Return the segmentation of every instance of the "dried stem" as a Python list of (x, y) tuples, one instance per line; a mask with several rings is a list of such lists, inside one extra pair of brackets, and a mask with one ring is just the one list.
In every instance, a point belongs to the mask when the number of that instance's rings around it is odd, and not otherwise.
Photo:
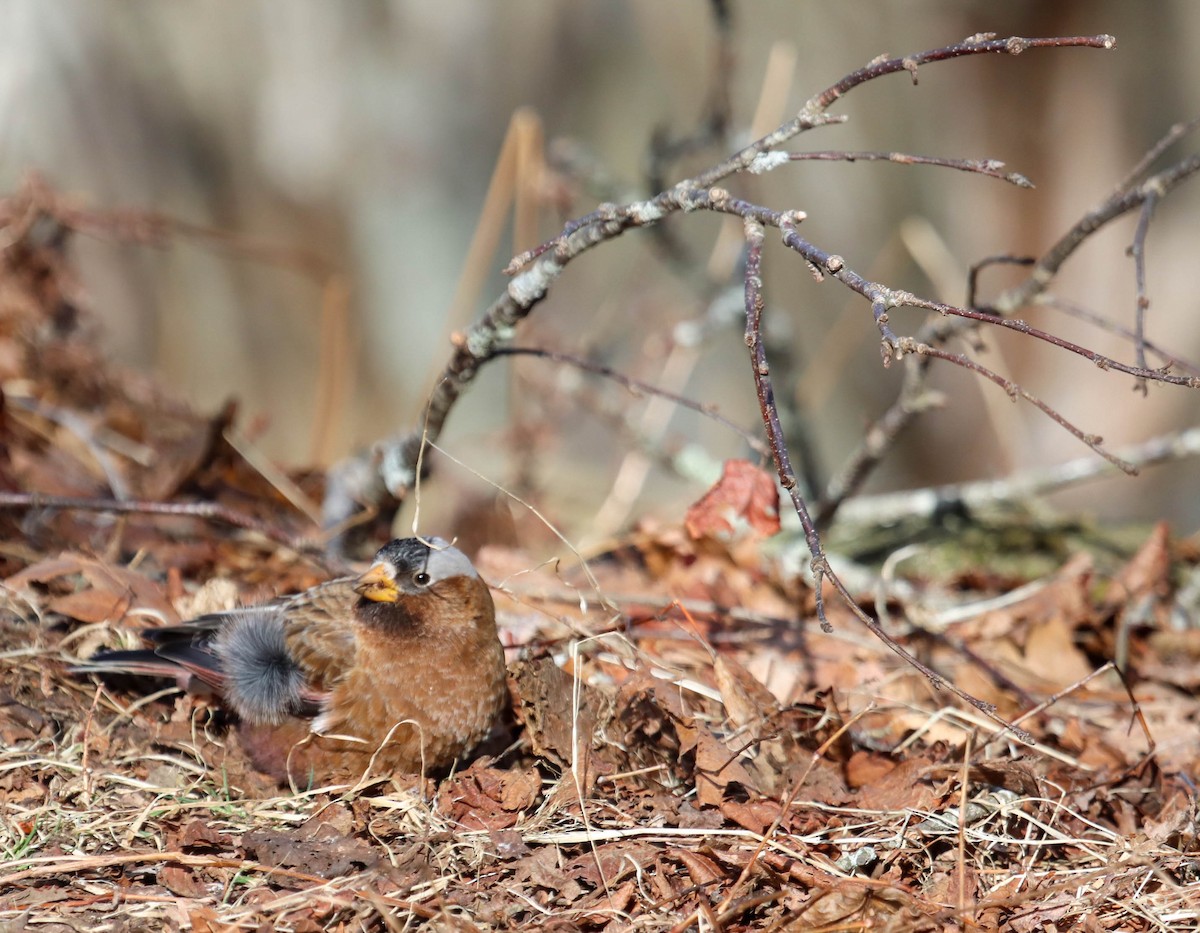
[(744, 275), (746, 318), (745, 342), (750, 350), (752, 370), (761, 412), (780, 483), (789, 495), (802, 526), (811, 557), (811, 566), (815, 580), (814, 590), (818, 617), (824, 631), (831, 632), (832, 628), (825, 616), (822, 591), (823, 577), (832, 575), (818, 535), (798, 486), (781, 426), (761, 331), (761, 317), (764, 305), (762, 294), (761, 259), (765, 233), (762, 224), (748, 217), (744, 222), (747, 250)]
[(824, 612), (822, 592), (824, 579), (828, 579), (853, 614), (883, 643), (925, 677), (933, 687), (947, 689), (1009, 731), (1014, 731), (1028, 741), (1028, 736), (996, 714), (994, 705), (978, 699), (945, 678), (913, 655), (890, 636), (873, 617), (863, 611), (830, 566), (803, 498), (798, 489), (786, 442), (782, 432), (762, 336), (761, 320), (764, 303), (762, 292), (761, 261), (765, 232), (763, 226), (751, 217), (744, 221), (747, 248), (745, 272), (746, 343), (750, 351), (752, 368), (759, 404), (780, 483), (790, 496), (802, 526), (810, 553), (818, 618), (824, 631), (832, 630)]

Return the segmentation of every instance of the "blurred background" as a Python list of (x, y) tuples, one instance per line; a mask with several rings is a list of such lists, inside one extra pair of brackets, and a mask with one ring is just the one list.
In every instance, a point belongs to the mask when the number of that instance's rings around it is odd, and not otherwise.
[[(242, 429), (262, 453), (287, 466), (322, 466), (419, 421), (423, 400), (450, 352), (448, 340), (503, 291), (505, 262), (606, 198), (647, 195), (650, 142), (694, 133), (712, 91), (717, 38), (709, 5), (695, 0), (507, 0), (503, 3), (216, 0), (194, 3), (5, 0), (0, 12), (0, 183), (9, 192), (36, 171), (57, 191), (90, 208), (147, 210), (235, 236), (221, 242), (177, 232), (159, 249), (104, 235), (75, 242), (83, 284), (113, 357), (158, 376), (202, 411), (239, 398)], [(911, 0), (907, 3), (757, 0), (731, 4), (733, 61), (728, 138), (666, 167), (667, 184), (701, 170), (793, 113), (805, 99), (881, 53), (919, 52), (983, 32), (1030, 36), (1113, 33), (1117, 50), (1041, 50), (923, 66), (916, 88), (904, 74), (867, 84), (833, 107), (850, 122), (803, 135), (788, 148), (895, 150), (950, 157), (999, 159), (1037, 184), (1033, 191), (946, 169), (866, 163), (800, 163), (728, 185), (758, 203), (807, 211), (803, 234), (868, 277), (961, 305), (969, 264), (992, 253), (1040, 254), (1111, 188), (1170, 125), (1200, 115), (1200, 5), (1177, 0), (1144, 5), (1112, 0)], [(442, 445), (475, 471), (536, 501), (575, 535), (603, 536), (648, 515), (673, 523), (745, 442), (725, 427), (549, 361), (495, 361), (453, 415)], [(691, 215), (674, 221), (669, 244), (634, 230), (573, 264), (515, 341), (585, 356), (720, 409), (727, 418), (761, 433), (741, 332), (737, 255), (719, 217)], [(828, 478), (896, 393), (901, 367), (883, 370), (869, 306), (835, 283), (815, 284), (801, 261), (770, 239), (764, 264), (776, 377), (815, 473)], [(919, 422), (867, 485), (873, 492), (992, 477), (1088, 454), (1081, 444), (1027, 404), (1012, 405), (998, 388), (943, 365), (934, 380), (950, 403)], [(987, 334), (983, 359), (1115, 447), (1197, 423), (1200, 395), (1154, 384), (1144, 399), (1131, 381), (1035, 341)], [(1196, 258), (1199, 190), (1181, 187), (1159, 209), (1148, 242), (1149, 336), (1183, 359), (1200, 359)], [(1060, 507), (1125, 519), (1170, 518), (1182, 534), (1200, 525), (1197, 468), (1185, 462), (1058, 495)], [(1134, 308), (1131, 215), (1099, 233), (1068, 263), (1055, 292), (1131, 328)], [(527, 147), (543, 136), (551, 164), (525, 179), (517, 228), (483, 205), (515, 113)], [(1127, 361), (1129, 344), (1044, 308), (1022, 316), (1041, 327)], [(453, 510), (461, 489), (489, 490), (466, 468), (445, 462), (426, 498), (431, 517)], [(997, 269), (983, 276), (984, 296), (1018, 280), (1019, 273)], [(482, 215), (501, 233), (469, 258)], [(915, 332), (920, 312), (894, 314), (897, 332)], [(1164, 160), (1195, 151), (1187, 139)]]

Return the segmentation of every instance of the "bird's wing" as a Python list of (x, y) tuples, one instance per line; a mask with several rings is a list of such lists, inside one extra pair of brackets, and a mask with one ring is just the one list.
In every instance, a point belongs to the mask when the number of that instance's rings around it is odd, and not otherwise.
[(310, 690), (315, 694), (328, 693), (354, 664), (357, 642), (357, 627), (352, 616), (356, 598), (353, 578), (340, 578), (315, 587), (279, 604), (283, 614), (288, 652), (303, 671)]
[[(226, 694), (229, 683), (227, 675), (228, 661), (221, 660), (230, 632), (260, 632), (264, 610), (282, 621), (287, 655), (301, 672), (303, 683), (298, 688), (298, 699), (315, 707), (319, 705), (354, 663), (356, 642), (354, 578), (339, 578), (262, 606), (246, 607), (205, 615), (180, 625), (145, 629), (141, 635), (153, 647), (129, 651), (101, 651), (84, 664), (72, 668), (77, 673), (126, 673), (177, 679), (183, 688)], [(254, 638), (241, 638), (238, 651), (253, 649)]]
[[(354, 590), (355, 577), (345, 577), (323, 583), (297, 594), (281, 597), (263, 605), (244, 607), (203, 616), (179, 626), (147, 630), (145, 637), (157, 646), (154, 651), (161, 657), (181, 665), (206, 682), (219, 688), (224, 686), (224, 669), (229, 667), (228, 658), (223, 665), (220, 655), (229, 650), (233, 643), (221, 644), (232, 631), (252, 632), (265, 611), (282, 621), (286, 653), (303, 675), (302, 695), (310, 702), (319, 703), (353, 663), (356, 647), (353, 608), (357, 595)], [(243, 640), (238, 651), (247, 648)], [(194, 670), (198, 664), (205, 671)]]
[(303, 592), (275, 600), (271, 605), (279, 607), (285, 614), (294, 617), (296, 621), (321, 618), (330, 622), (345, 622), (350, 619), (357, 596), (354, 587), (357, 577), (340, 577), (314, 586)]
[(302, 592), (280, 596), (263, 603), (233, 608), (205, 614), (191, 619), (179, 625), (148, 628), (142, 631), (143, 637), (156, 644), (178, 639), (201, 640), (241, 617), (260, 612), (265, 608), (278, 608), (286, 612), (308, 603), (316, 610), (335, 615), (339, 612), (339, 605), (344, 603), (347, 608), (341, 611), (347, 614), (355, 596), (353, 588), (356, 577), (340, 577), (315, 586)]
[(226, 621), (224, 613), (213, 613), (178, 625), (147, 628), (141, 631), (142, 638), (152, 647), (130, 650), (101, 650), (84, 663), (70, 668), (75, 673), (129, 674), (176, 679), (182, 689), (192, 692), (222, 692), (225, 680), (219, 657), (212, 649), (212, 639)]

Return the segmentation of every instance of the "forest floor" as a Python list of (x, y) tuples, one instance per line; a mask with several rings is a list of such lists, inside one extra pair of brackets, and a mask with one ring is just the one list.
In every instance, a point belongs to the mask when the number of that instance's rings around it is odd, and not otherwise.
[[(1196, 836), (1200, 546), (1156, 526), (1126, 549), (1059, 548), (1035, 576), (971, 560), (937, 574), (888, 574), (860, 599), (898, 640), (956, 686), (993, 705), (1009, 731), (921, 676), (828, 595), (829, 635), (816, 624), (814, 594), (753, 530), (773, 506), (728, 486), (703, 500), (675, 527), (640, 527), (581, 565), (540, 564), (519, 550), (491, 545), (473, 556), (496, 593), (500, 628), (510, 651), (514, 716), (494, 748), (443, 780), (366, 774), (356, 785), (282, 790), (248, 769), (220, 712), (166, 684), (149, 696), (67, 671), (99, 648), (135, 644), (139, 628), (310, 586), (337, 570), (304, 543), (316, 529), (223, 438), (231, 413), (204, 417), (171, 400), (150, 378), (109, 365), (79, 304), (59, 219), (7, 202), (0, 267), (0, 490), (0, 741), (0, 926), (7, 930), (396, 930), (423, 925), (459, 929), (560, 929), (1191, 930), (1200, 925), (1200, 857)], [(191, 515), (30, 506), (22, 492), (58, 496), (201, 504)], [(715, 529), (732, 506), (749, 527), (732, 536)], [(292, 475), (300, 490), (319, 497), (319, 475)]]

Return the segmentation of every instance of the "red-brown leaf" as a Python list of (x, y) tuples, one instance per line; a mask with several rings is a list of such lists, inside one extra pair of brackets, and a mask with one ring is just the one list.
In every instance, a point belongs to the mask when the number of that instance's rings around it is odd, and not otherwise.
[(710, 536), (733, 535), (739, 519), (761, 536), (768, 537), (778, 532), (780, 527), (778, 491), (772, 475), (745, 460), (727, 460), (725, 464), (722, 476), (708, 492), (688, 509), (685, 522), (688, 533), (694, 539)]

